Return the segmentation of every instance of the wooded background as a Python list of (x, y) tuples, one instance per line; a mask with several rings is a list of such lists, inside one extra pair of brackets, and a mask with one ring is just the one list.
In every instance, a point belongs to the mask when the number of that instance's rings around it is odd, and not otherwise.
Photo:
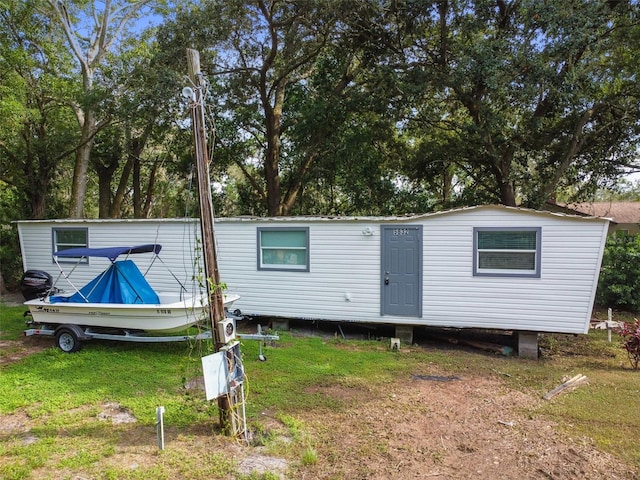
[(19, 219), (102, 217), (193, 217), (197, 208), (192, 183), (193, 155), (188, 103), (180, 92), (188, 85), (185, 49), (199, 50), (204, 77), (216, 215), (373, 215), (419, 213), (465, 205), (495, 203), (540, 208), (549, 200), (591, 200), (607, 191), (634, 197), (637, 192), (619, 179), (638, 168), (640, 19), (637, 1), (441, 0), (211, 0), (191, 1), (149, 0), (0, 0), (0, 225), (0, 259), (4, 277), (17, 268), (15, 230), (9, 222)]

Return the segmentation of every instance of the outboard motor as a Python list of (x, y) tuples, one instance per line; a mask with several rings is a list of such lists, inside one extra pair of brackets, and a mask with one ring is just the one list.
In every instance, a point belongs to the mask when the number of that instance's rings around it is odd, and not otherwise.
[(23, 274), (21, 282), (21, 292), (25, 300), (31, 300), (36, 298), (43, 297), (52, 289), (53, 283), (53, 278), (49, 273), (39, 270), (28, 270)]

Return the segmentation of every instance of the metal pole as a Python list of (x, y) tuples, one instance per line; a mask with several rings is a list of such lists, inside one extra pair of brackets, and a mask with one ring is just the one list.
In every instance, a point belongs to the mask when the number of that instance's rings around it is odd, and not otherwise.
[(156, 408), (156, 426), (158, 446), (159, 450), (164, 450), (164, 429), (163, 420), (164, 408), (165, 407), (161, 406)]

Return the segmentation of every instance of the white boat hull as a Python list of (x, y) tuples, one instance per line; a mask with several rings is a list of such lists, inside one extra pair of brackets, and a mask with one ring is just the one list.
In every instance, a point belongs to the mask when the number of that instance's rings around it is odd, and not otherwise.
[[(64, 302), (52, 303), (47, 298), (30, 300), (24, 303), (28, 307), (34, 322), (40, 324), (71, 324), (87, 327), (95, 327), (163, 333), (180, 332), (196, 324), (208, 321), (206, 298), (196, 297), (191, 297), (181, 300), (176, 296), (164, 294), (159, 294), (161, 304), (123, 304), (101, 303), (68, 303)], [(240, 296), (230, 295), (224, 294), (224, 308), (230, 307)]]

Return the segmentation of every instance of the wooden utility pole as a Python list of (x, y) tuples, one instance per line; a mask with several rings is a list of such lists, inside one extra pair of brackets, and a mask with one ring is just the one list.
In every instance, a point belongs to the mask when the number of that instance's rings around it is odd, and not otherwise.
[[(215, 345), (215, 352), (219, 351), (222, 345), (218, 336), (218, 323), (225, 317), (223, 298), (215, 248), (214, 217), (211, 195), (206, 130), (204, 119), (203, 98), (204, 83), (200, 68), (199, 52), (192, 49), (187, 49), (187, 55), (188, 75), (194, 87), (191, 101), (191, 114), (194, 136), (201, 233), (206, 283), (209, 305), (208, 309)], [(228, 433), (236, 433), (235, 421), (229, 396), (223, 395), (218, 398), (218, 403), (222, 430)]]

